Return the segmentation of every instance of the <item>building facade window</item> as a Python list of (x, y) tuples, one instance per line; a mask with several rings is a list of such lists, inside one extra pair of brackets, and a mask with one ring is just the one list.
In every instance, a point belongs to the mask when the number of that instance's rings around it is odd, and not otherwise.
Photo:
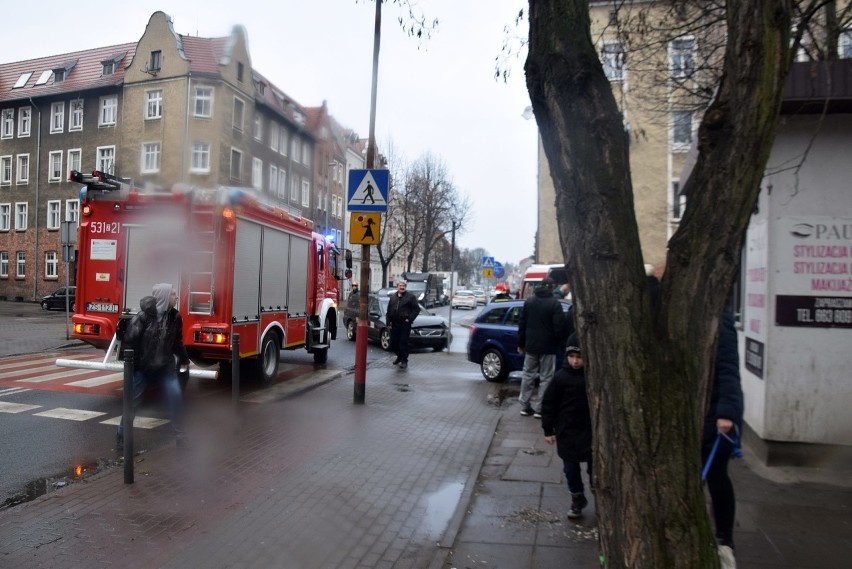
[(253, 124), (253, 136), (256, 141), (262, 141), (263, 137), (262, 120), (261, 116), (259, 114), (255, 114)]
[(279, 169), (278, 177), (277, 190), (275, 190), (279, 199), (285, 200), (287, 196), (286, 181), (286, 170), (282, 169)]
[(847, 28), (840, 33), (838, 40), (838, 57), (842, 59), (852, 59), (852, 28)]
[(79, 199), (68, 199), (65, 203), (65, 221), (75, 223), (79, 223)]
[(51, 151), (49, 154), (48, 164), (49, 162), (49, 169), (48, 182), (58, 182), (62, 180), (62, 165), (63, 151)]
[(20, 279), (25, 278), (26, 274), (26, 256), (25, 252), (21, 251), (16, 251), (16, 278)]
[(672, 219), (677, 221), (682, 217), (686, 204), (686, 196), (680, 194), (680, 181), (672, 181), (672, 194), (671, 198), (672, 208)]
[(302, 181), (301, 188), (302, 192), (301, 201), (303, 207), (308, 207), (310, 203), (310, 181), (303, 178)]
[(7, 156), (0, 156), (0, 185), (10, 185), (12, 180), (12, 156), (11, 155)]
[(56, 251), (45, 251), (45, 273), (44, 275), (46, 279), (54, 279), (58, 278), (58, 260)]
[(14, 109), (3, 109), (0, 113), (0, 138), (5, 139), (12, 138), (14, 134)]
[(270, 194), (274, 194), (277, 190), (278, 180), (278, 169), (275, 165), (270, 165), (269, 170), (269, 183), (268, 190)]
[(149, 71), (158, 71), (161, 69), (162, 57), (162, 53), (159, 49), (154, 51), (151, 51), (149, 65)]
[(19, 108), (18, 121), (18, 137), (29, 137), (31, 133), (31, 106), (27, 106)]
[(81, 158), (82, 154), (81, 149), (69, 149), (68, 152), (68, 166), (69, 170), (81, 171)]
[(691, 38), (681, 38), (670, 42), (669, 47), (670, 72), (672, 77), (677, 78), (683, 78), (690, 77), (694, 71), (694, 59), (695, 41)]
[(18, 154), (17, 157), (17, 178), (16, 183), (20, 185), (27, 184), (29, 183), (29, 154)]
[(230, 170), (230, 178), (235, 181), (241, 181), (242, 161), (242, 153), (238, 150), (233, 148), (231, 149)]
[(56, 102), (51, 104), (51, 112), (50, 133), (60, 133), (64, 131), (64, 116), (65, 102)]
[(290, 201), (298, 204), (299, 192), (299, 177), (292, 174), (290, 182)]
[(240, 98), (234, 97), (233, 116), (233, 128), (238, 131), (242, 132), (243, 128), (244, 120), (244, 103)]
[(69, 127), (68, 131), (79, 131), (83, 129), (84, 105), (83, 99), (71, 100), (70, 108)]
[(114, 174), (115, 154), (115, 146), (106, 146), (104, 147), (98, 147), (96, 155), (96, 170), (110, 174)]
[(112, 126), (116, 124), (117, 118), (117, 109), (118, 103), (117, 96), (110, 96), (100, 98), (99, 126)]
[(258, 190), (262, 190), (262, 181), (263, 163), (261, 159), (254, 157), (256, 158), (252, 158), (252, 187)]
[(241, 83), (244, 81), (244, 66), (242, 62), (237, 62), (237, 81)]
[(269, 145), (271, 149), (277, 151), (278, 149), (279, 137), (279, 126), (275, 121), (270, 121), (269, 130), (270, 136), (269, 141)]
[(0, 254), (0, 278), (8, 278), (9, 274), (9, 251), (2, 251)]
[(2, 203), (0, 206), (0, 231), (8, 232), (11, 228), (11, 203)]
[(674, 150), (687, 150), (691, 144), (692, 140), (692, 123), (693, 113), (690, 111), (674, 111), (672, 114), (672, 145)]
[(146, 91), (146, 96), (145, 119), (148, 120), (162, 118), (163, 106), (163, 90), (153, 90), (151, 91)]
[(212, 117), (213, 88), (208, 86), (200, 86), (195, 88), (194, 101), (194, 116), (197, 117), (208, 118)]
[(151, 143), (146, 143), (142, 145), (141, 164), (141, 171), (144, 173), (155, 173), (160, 170), (161, 152), (161, 146), (159, 142), (153, 142)]
[(102, 76), (106, 76), (110, 75), (114, 73), (116, 68), (116, 62), (111, 60), (109, 61), (102, 62)]
[(300, 156), (301, 143), (298, 136), (294, 135), (291, 139), (291, 156), (294, 161), (298, 161)]
[(278, 137), (278, 152), (282, 155), (287, 157), (288, 135), (288, 131), (283, 127), (279, 130)]
[(301, 160), (303, 164), (310, 167), (312, 162), (312, 150), (311, 146), (307, 141), (303, 141), (301, 149), (302, 156), (302, 160)]
[(604, 45), (601, 54), (601, 59), (606, 76), (611, 81), (622, 81), (624, 78), (624, 53), (623, 46), (618, 42), (609, 42)]
[(205, 173), (210, 171), (210, 144), (205, 142), (194, 142), (193, 144), (191, 162), (191, 171), (198, 173)]
[(24, 202), (17, 202), (15, 205), (15, 231), (24, 231), (27, 229), (28, 221), (28, 203)]

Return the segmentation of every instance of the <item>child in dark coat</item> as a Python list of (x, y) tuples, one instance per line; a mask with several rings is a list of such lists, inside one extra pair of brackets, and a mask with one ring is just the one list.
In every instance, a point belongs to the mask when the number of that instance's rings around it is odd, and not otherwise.
[(542, 424), (546, 441), (550, 444), (557, 443), (557, 453), (563, 461), (568, 488), (572, 497), (571, 507), (567, 515), (570, 518), (579, 518), (587, 504), (581, 472), (581, 463), (587, 463), (587, 472), (592, 486), (592, 426), (586, 388), (583, 357), (576, 334), (571, 334), (566, 351), (566, 365), (557, 372), (543, 395), (541, 404)]

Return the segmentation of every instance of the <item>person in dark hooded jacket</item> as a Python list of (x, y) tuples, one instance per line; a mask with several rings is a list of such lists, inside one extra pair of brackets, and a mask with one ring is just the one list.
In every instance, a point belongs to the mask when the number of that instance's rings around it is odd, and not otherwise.
[(588, 504), (585, 494), (581, 471), (581, 463), (586, 462), (590, 483), (592, 479), (592, 424), (586, 388), (583, 356), (576, 333), (571, 335), (565, 352), (566, 364), (557, 372), (545, 391), (541, 403), (542, 426), (546, 441), (550, 444), (556, 443), (558, 456), (563, 460), (563, 465), (568, 487), (572, 500), (568, 514), (569, 518), (581, 517), (583, 508)]
[[(189, 358), (183, 343), (182, 321), (179, 311), (175, 308), (177, 296), (170, 283), (161, 283), (153, 286), (153, 295), (144, 297), (140, 301), (140, 311), (133, 317), (124, 333), (123, 346), (134, 350), (133, 404), (134, 410), (138, 407), (145, 389), (150, 386), (159, 385), (163, 388), (168, 403), (171, 425), (177, 437), (178, 444), (182, 444), (182, 395), (175, 365), (176, 356), (181, 372), (188, 370)], [(123, 448), (123, 418), (117, 432), (117, 449)]]

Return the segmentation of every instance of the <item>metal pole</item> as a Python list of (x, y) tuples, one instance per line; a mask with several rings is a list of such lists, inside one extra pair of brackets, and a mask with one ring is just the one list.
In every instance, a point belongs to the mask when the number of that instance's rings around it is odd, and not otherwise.
[(239, 406), (240, 388), (240, 347), (239, 349), (240, 338), (240, 334), (233, 334), (232, 341), (232, 358), (231, 362), (232, 376), (232, 404), (235, 415), (238, 411)]
[(124, 463), (124, 484), (130, 484), (134, 483), (133, 449), (134, 416), (133, 401), (134, 350), (128, 348), (124, 353), (123, 398), (123, 412), (122, 416), (124, 449), (123, 453)]
[[(370, 245), (362, 245), (361, 258), (361, 285), (359, 293), (359, 313), (356, 330), (356, 345), (354, 394), (353, 403), (358, 404), (365, 404), (366, 380), (366, 360), (368, 325), (367, 321), (370, 268)], [(376, 151), (375, 128), (377, 96), (378, 64), (380, 45), (381, 15), (381, 8), (382, 0), (375, 0), (375, 20), (370, 119), (368, 145), (366, 161), (367, 170), (374, 168)]]
[(450, 302), (448, 323), (449, 329), (449, 341), (446, 352), (451, 353), (452, 333), (452, 315), (453, 311), (452, 302), (452, 297), (454, 290), (454, 259), (455, 239), (456, 223), (452, 222), (451, 243), (451, 253), (450, 276)]

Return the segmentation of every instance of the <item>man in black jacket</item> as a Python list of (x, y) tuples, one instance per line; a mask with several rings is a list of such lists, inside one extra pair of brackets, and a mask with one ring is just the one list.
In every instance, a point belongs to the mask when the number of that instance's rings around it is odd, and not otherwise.
[(400, 281), (397, 285), (397, 292), (390, 296), (387, 314), (388, 324), (391, 330), (391, 348), (397, 356), (393, 363), (403, 369), (407, 367), (409, 355), (409, 338), (411, 330), (411, 325), (419, 313), (420, 309), (419, 304), (415, 296), (407, 290), (407, 281)]
[(556, 354), (563, 348), (566, 337), (566, 328), (567, 320), (560, 302), (554, 296), (555, 281), (550, 278), (544, 278), (532, 297), (525, 300), (519, 324), (519, 341), (518, 352), (524, 354), (523, 372), (519, 400), (521, 407), (521, 415), (541, 417), (540, 410), (533, 409), (531, 401), (536, 375), (540, 378), (539, 393), (543, 394), (554, 375)]

